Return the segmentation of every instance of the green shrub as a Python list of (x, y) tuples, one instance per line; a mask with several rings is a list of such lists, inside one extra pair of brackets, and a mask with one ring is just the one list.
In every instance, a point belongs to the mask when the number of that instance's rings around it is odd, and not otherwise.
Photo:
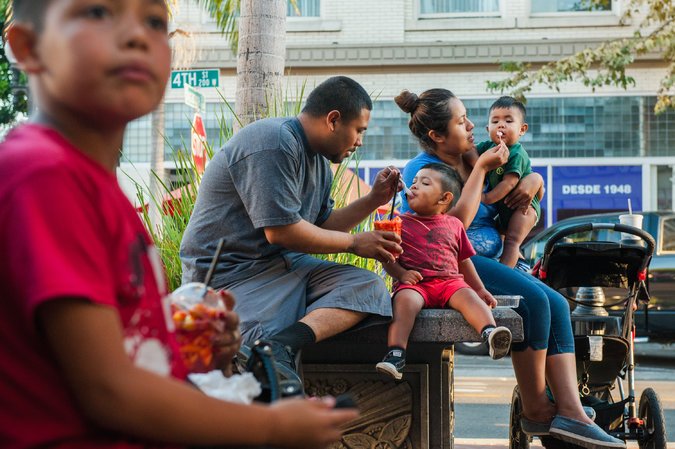
[[(181, 265), (179, 255), (180, 242), (192, 212), (201, 177), (196, 171), (189, 147), (183, 143), (183, 148), (173, 149), (177, 171), (179, 175), (179, 196), (168, 203), (164, 200), (170, 198), (171, 188), (153, 172), (150, 174), (161, 182), (164, 198), (157, 198), (149, 193), (150, 189), (134, 180), (138, 200), (141, 205), (152, 204), (161, 211), (161, 221), (157, 230), (152, 224), (148, 208), (144, 207), (141, 213), (143, 221), (157, 247), (165, 268), (170, 291), (175, 290), (181, 283)], [(358, 185), (358, 174), (346, 169), (352, 158), (337, 166), (331, 193), (337, 207), (343, 207), (347, 200), (347, 193), (353, 184)], [(339, 254), (316, 255), (317, 257), (335, 262), (353, 265), (379, 273), (384, 273), (380, 263), (372, 259), (365, 259), (352, 254), (341, 253)], [(299, 114), (301, 102), (292, 103), (275, 101), (278, 106), (271, 109), (270, 116), (291, 116)], [(232, 128), (222, 113), (218, 119), (220, 126), (219, 140), (221, 145), (232, 136)], [(372, 229), (372, 215), (351, 232), (359, 232)], [(213, 147), (207, 143), (207, 152), (209, 159), (213, 156)], [(231, 110), (231, 106), (223, 99), (224, 104)], [(300, 94), (297, 98), (303, 98)], [(305, 92), (303, 87), (301, 93)]]

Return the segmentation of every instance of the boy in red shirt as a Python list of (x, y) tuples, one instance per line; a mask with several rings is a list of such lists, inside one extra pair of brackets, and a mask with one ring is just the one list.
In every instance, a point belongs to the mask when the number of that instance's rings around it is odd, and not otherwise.
[(485, 288), (477, 274), (470, 258), (475, 254), (461, 222), (456, 218), (445, 213), (461, 190), (461, 180), (455, 171), (444, 164), (430, 163), (420, 169), (414, 180), (407, 198), (409, 206), (414, 212), (401, 215), (402, 223), (402, 246), (404, 250), (397, 262), (384, 264), (385, 271), (395, 279), (393, 319), (388, 332), (388, 352), (382, 361), (376, 365), (377, 370), (396, 379), (401, 379), (408, 339), (416, 318), (422, 308), (440, 308), (449, 307), (459, 311), (474, 329), (488, 342), (490, 355), (494, 359), (500, 359), (508, 353), (511, 342), (511, 331), (505, 327), (496, 327), (490, 308), (496, 306), (496, 300)]
[[(8, 41), (22, 69), (27, 73), (39, 110), (30, 123), (17, 128), (0, 145), (0, 304), (0, 440), (6, 448), (62, 447), (103, 448), (130, 448), (193, 445), (275, 445), (287, 447), (322, 447), (339, 439), (341, 425), (357, 416), (356, 410), (333, 410), (334, 401), (283, 400), (271, 406), (232, 404), (209, 397), (184, 382), (186, 374), (174, 337), (159, 256), (134, 209), (116, 183), (115, 170), (127, 123), (154, 110), (161, 100), (170, 71), (170, 52), (167, 33), (167, 9), (164, 0), (13, 0), (14, 22), (7, 32)], [(228, 311), (226, 331), (218, 337), (221, 354), (227, 363), (239, 348), (237, 315)]]

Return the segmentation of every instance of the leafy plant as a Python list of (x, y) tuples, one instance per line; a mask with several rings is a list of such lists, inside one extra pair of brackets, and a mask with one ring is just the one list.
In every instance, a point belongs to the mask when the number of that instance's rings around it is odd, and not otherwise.
[[(4, 33), (2, 33), (0, 41), (0, 130), (10, 127), (18, 118), (28, 113), (27, 80), (25, 75), (17, 69), (12, 66), (5, 52), (5, 44)], [(11, 19), (10, 0), (0, 0), (0, 31), (4, 31), (6, 25)]]
[[(585, 49), (568, 57), (544, 65), (537, 70), (533, 70), (530, 64), (519, 62), (504, 62), (500, 68), (511, 75), (501, 81), (487, 81), (488, 91), (502, 93), (508, 90), (514, 97), (524, 100), (525, 94), (530, 91), (535, 84), (541, 84), (558, 91), (560, 84), (564, 82), (578, 80), (593, 91), (599, 87), (611, 85), (625, 89), (635, 85), (635, 79), (626, 73), (626, 69), (634, 62), (636, 57), (649, 53), (659, 53), (667, 66), (658, 90), (655, 110), (657, 114), (669, 108), (675, 108), (675, 3), (671, 1), (657, 0), (627, 0), (626, 8), (620, 22), (624, 24), (644, 14), (634, 34), (630, 37), (606, 41), (597, 47)], [(607, 0), (588, 0), (594, 5), (602, 4)]]
[[(161, 183), (163, 194), (161, 198), (151, 195), (149, 187), (137, 181), (125, 172), (135, 185), (137, 198), (142, 206), (140, 212), (144, 223), (157, 247), (165, 267), (169, 288), (174, 291), (181, 283), (181, 264), (179, 256), (180, 243), (194, 206), (201, 177), (197, 172), (189, 146), (182, 142), (181, 148), (172, 148), (179, 180), (179, 187), (175, 190), (153, 171), (151, 175)], [(343, 161), (336, 169), (331, 191), (337, 208), (347, 204), (348, 192), (353, 188), (357, 188), (357, 194), (361, 196), (357, 174), (347, 169), (351, 159)], [(342, 253), (315, 255), (320, 258), (346, 264), (350, 264), (379, 273), (383, 272), (380, 263), (372, 259), (365, 259), (353, 254)], [(300, 113), (301, 102), (282, 101), (277, 97), (273, 102), (275, 106), (269, 108), (271, 116), (290, 116)], [(225, 119), (224, 107), (233, 112), (231, 105), (223, 98), (223, 108), (218, 115), (219, 133), (217, 147), (222, 146), (232, 135), (232, 124)], [(159, 209), (161, 218), (158, 227), (152, 224), (149, 208), (150, 203)], [(372, 215), (351, 232), (359, 232), (372, 229)], [(214, 155), (213, 146), (206, 142), (207, 152), (209, 159)], [(295, 98), (303, 98), (305, 87), (303, 83)]]

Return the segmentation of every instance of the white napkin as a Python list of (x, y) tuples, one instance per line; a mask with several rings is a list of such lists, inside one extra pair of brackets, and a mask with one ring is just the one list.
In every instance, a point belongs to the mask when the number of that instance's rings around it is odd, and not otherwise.
[(261, 394), (261, 386), (252, 373), (235, 374), (227, 379), (220, 370), (215, 370), (207, 373), (193, 373), (188, 375), (189, 379), (201, 390), (209, 396), (225, 401), (246, 404), (250, 404), (254, 398)]

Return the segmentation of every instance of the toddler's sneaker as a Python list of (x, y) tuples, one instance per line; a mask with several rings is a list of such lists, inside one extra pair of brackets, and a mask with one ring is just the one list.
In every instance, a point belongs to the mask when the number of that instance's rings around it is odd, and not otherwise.
[(501, 326), (487, 330), (489, 331), (487, 338), (489, 349), (489, 354), (492, 359), (500, 359), (508, 354), (511, 346), (512, 337), (511, 332), (508, 328)]
[(398, 380), (399, 380), (403, 377), (401, 372), (405, 366), (405, 351), (401, 349), (392, 349), (387, 353), (382, 362), (379, 362), (376, 366), (377, 371)]

